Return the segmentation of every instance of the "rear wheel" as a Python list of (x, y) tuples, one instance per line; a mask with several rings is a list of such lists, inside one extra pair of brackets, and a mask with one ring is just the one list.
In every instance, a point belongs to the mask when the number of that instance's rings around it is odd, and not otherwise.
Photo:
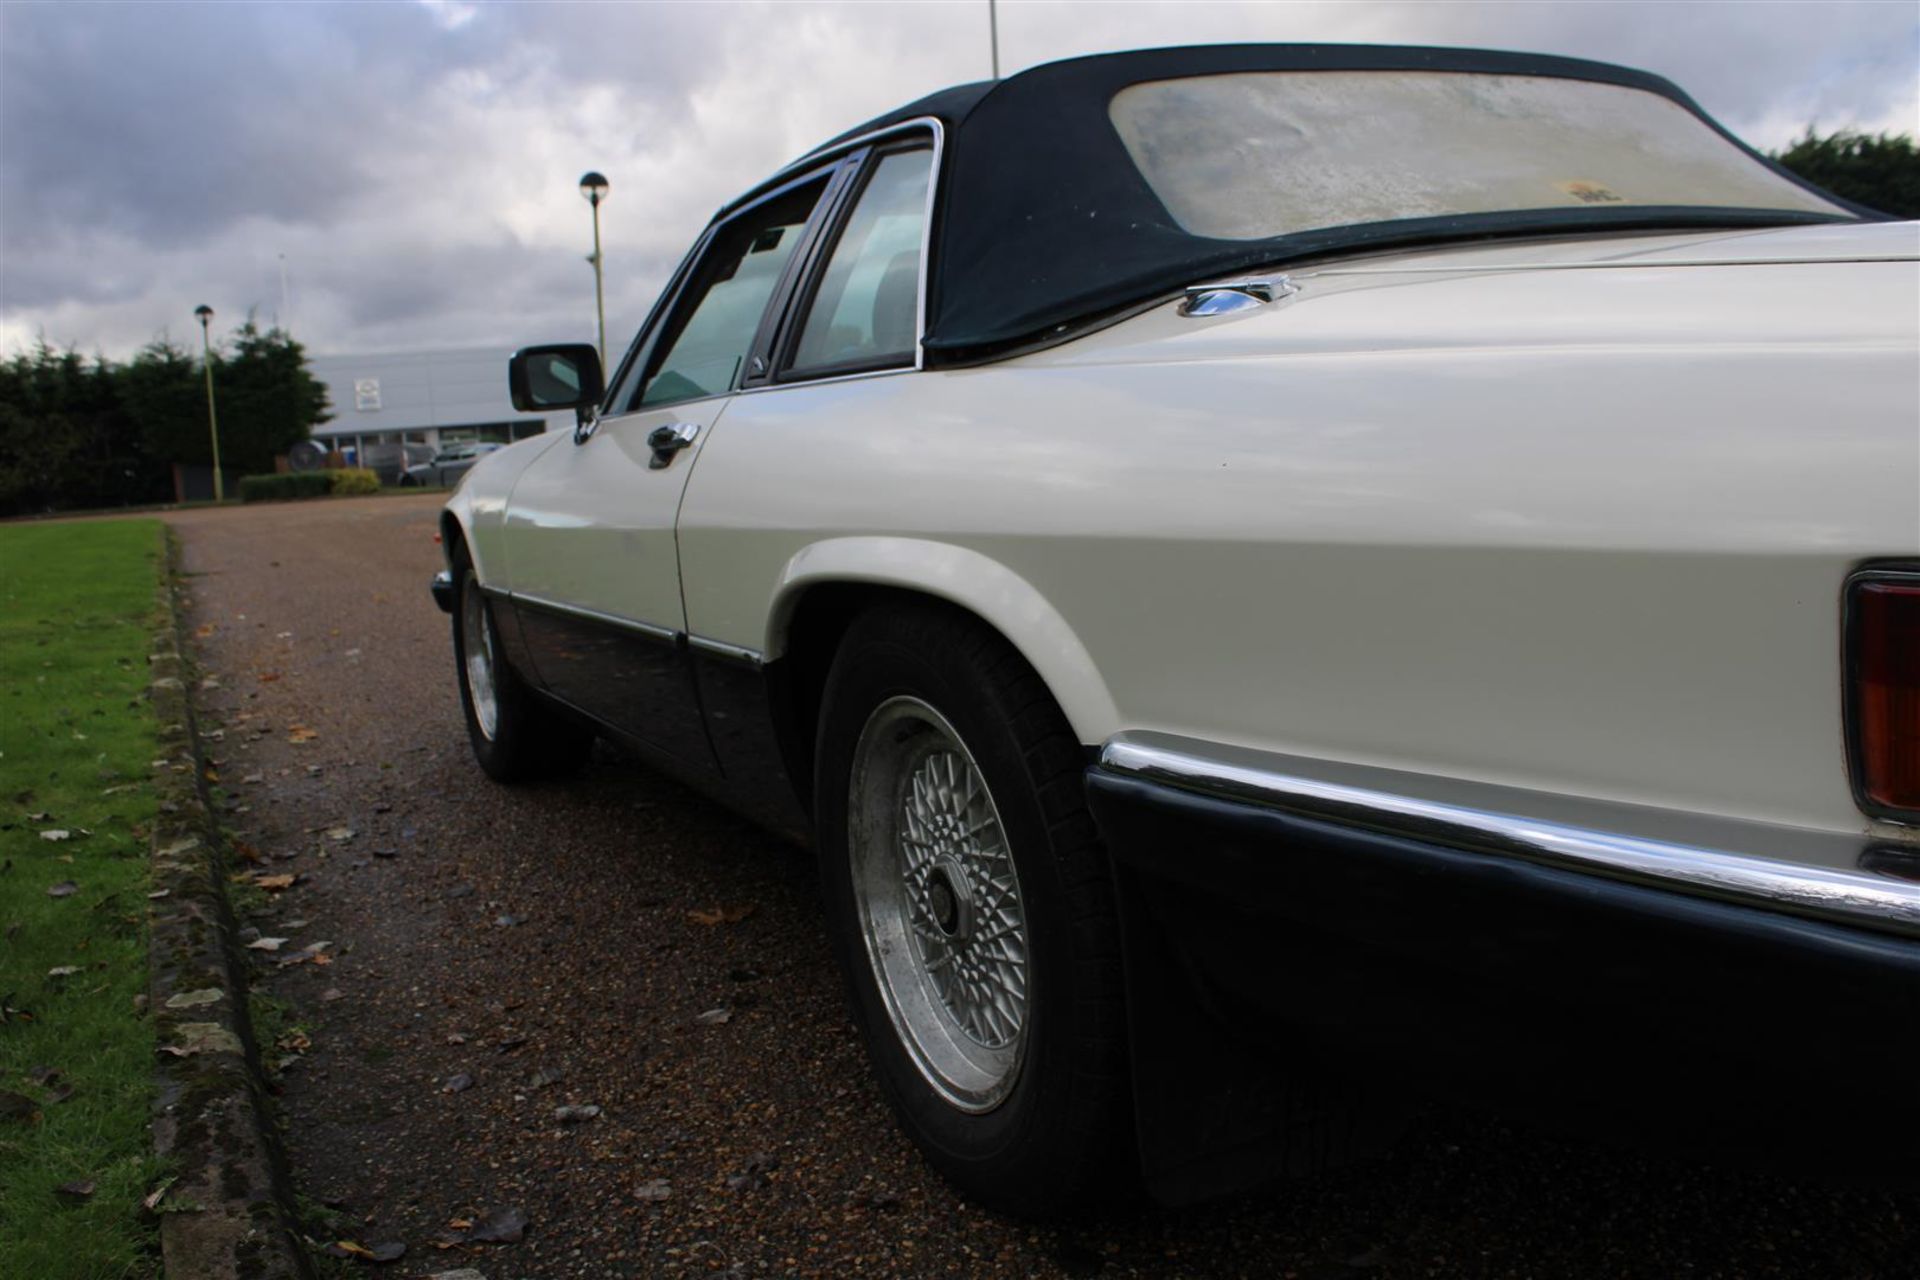
[(491, 604), (482, 591), (465, 547), (454, 545), (451, 571), (456, 586), (453, 638), (464, 715), (473, 751), (483, 770), (497, 781), (511, 783), (561, 775), (579, 769), (589, 757), (594, 735), (589, 729), (568, 719), (539, 699), (505, 658)]
[(928, 604), (875, 611), (854, 622), (836, 658), (824, 691), (816, 782), (824, 883), (835, 941), (876, 1073), (905, 1128), (938, 1170), (976, 1199), (1022, 1216), (1051, 1214), (1087, 1203), (1116, 1188), (1128, 1133), (1124, 1027), (1117, 925), (1105, 858), (1084, 802), (1082, 749), (1036, 674), (1001, 636), (958, 611)]

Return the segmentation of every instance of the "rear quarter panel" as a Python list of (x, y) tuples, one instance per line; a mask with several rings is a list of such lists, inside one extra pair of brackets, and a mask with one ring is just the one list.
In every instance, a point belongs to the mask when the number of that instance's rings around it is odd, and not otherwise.
[(1845, 574), (1863, 558), (1920, 554), (1920, 274), (1913, 263), (1826, 263), (1309, 281), (1301, 296), (1249, 316), (1189, 321), (1166, 307), (1054, 351), (978, 369), (888, 376), (742, 395), (706, 445), (683, 504), (680, 540), (690, 630), (778, 656), (784, 596), (806, 584), (809, 549), (843, 538), (870, 544), (868, 579), (914, 581), (914, 545), (960, 548), (1045, 605), (995, 606), (1022, 591), (977, 589), (963, 574), (938, 590), (986, 613), (1060, 690), (1054, 671), (1079, 671), (1061, 702), (1084, 742), (1145, 728), (1298, 755), (1829, 830), (1863, 829), (1847, 785), (1841, 739), (1839, 593)]

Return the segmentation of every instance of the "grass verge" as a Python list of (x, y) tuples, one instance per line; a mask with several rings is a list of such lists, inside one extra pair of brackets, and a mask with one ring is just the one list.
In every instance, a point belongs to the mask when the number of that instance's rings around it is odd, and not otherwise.
[[(152, 1275), (158, 1271), (156, 1231), (140, 1214), (140, 1201), (158, 1175), (149, 1135), (154, 1039), (134, 1000), (147, 990), (148, 833), (155, 806), (148, 780), (157, 750), (156, 727), (144, 694), (164, 545), (157, 521), (126, 521), (0, 526), (0, 1002), (7, 1007), (0, 1025), (0, 1275), (58, 1280)], [(62, 1193), (60, 1187), (91, 1183), (91, 1194)]]

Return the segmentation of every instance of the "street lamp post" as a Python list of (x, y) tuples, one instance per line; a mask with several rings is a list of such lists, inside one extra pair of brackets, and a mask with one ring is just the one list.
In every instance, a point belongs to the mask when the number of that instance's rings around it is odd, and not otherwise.
[(580, 178), (579, 190), (592, 206), (593, 216), (594, 250), (589, 260), (594, 267), (598, 326), (598, 353), (603, 371), (606, 366), (606, 353), (603, 276), (599, 209), (609, 190), (608, 180), (597, 171), (589, 171)]
[(194, 313), (201, 324), (203, 332), (203, 365), (205, 372), (208, 417), (212, 451), (213, 481), (214, 497), (217, 502), (225, 500), (220, 459), (219, 441), (210, 353), (209, 323), (214, 314), (213, 308), (203, 304), (196, 308)]

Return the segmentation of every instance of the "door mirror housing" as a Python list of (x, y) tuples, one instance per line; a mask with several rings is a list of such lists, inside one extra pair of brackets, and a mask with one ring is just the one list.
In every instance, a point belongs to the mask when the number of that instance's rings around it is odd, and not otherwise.
[(605, 394), (604, 380), (596, 348), (589, 344), (553, 344), (524, 348), (514, 353), (509, 362), (510, 397), (515, 408), (527, 412), (545, 412), (572, 409), (578, 412), (597, 406)]

